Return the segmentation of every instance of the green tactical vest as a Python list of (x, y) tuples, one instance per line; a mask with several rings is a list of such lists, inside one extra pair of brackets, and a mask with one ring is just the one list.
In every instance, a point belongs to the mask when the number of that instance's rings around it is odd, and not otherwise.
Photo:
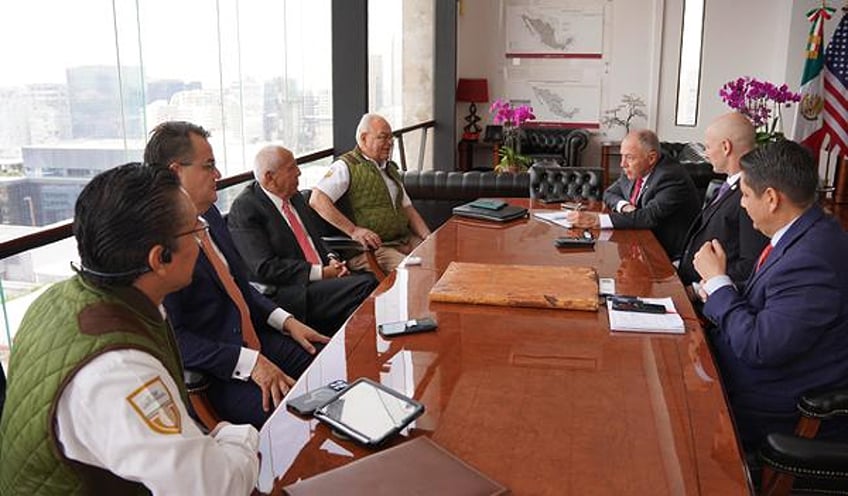
[(355, 225), (367, 228), (377, 233), (384, 242), (400, 240), (405, 242), (409, 235), (408, 219), (402, 205), (402, 182), (396, 164), (390, 161), (386, 165), (386, 171), (390, 178), (398, 185), (400, 192), (393, 204), (387, 186), (379, 170), (362, 155), (361, 151), (358, 147), (339, 158), (347, 165), (350, 176), (350, 184), (347, 191), (340, 200), (347, 202), (352, 221)]
[(119, 349), (139, 349), (158, 359), (166, 368), (178, 386), (182, 401), (187, 405), (187, 393), (185, 389), (179, 352), (170, 327), (162, 319), (158, 309), (140, 292), (134, 288), (97, 289), (77, 276), (52, 286), (29, 307), (15, 340), (9, 367), (7, 397), (0, 427), (0, 495), (17, 495), (150, 494), (143, 485), (121, 479), (108, 471), (67, 459), (58, 446), (55, 417), (58, 401), (65, 387), (85, 364), (104, 352)]

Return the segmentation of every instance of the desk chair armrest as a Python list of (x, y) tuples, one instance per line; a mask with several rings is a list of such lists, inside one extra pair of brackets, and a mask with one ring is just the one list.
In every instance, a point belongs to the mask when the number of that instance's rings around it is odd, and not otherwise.
[(848, 479), (848, 446), (844, 443), (796, 437), (792, 435), (772, 433), (768, 435), (759, 455), (764, 464), (778, 472), (791, 474), (797, 477), (806, 477), (830, 479)]
[(798, 409), (804, 416), (816, 418), (826, 418), (848, 414), (848, 389), (844, 389), (814, 394), (806, 394), (802, 396), (798, 403)]
[(196, 370), (184, 369), (184, 382), (188, 392), (191, 409), (196, 419), (200, 421), (209, 432), (214, 429), (220, 421), (220, 418), (213, 408), (206, 395), (206, 392), (209, 387), (210, 383), (209, 377), (202, 372)]
[(322, 240), (327, 247), (331, 251), (343, 254), (343, 258), (349, 258), (360, 254), (365, 253), (371, 272), (374, 274), (378, 281), (382, 281), (386, 275), (382, 270), (377, 262), (376, 258), (373, 251), (365, 249), (363, 245), (351, 238), (346, 236), (322, 236)]

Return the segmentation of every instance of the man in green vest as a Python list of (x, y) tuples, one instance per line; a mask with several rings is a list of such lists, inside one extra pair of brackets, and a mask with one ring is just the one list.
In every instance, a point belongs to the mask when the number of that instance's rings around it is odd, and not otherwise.
[(258, 434), (252, 426), (221, 423), (208, 435), (203, 434), (186, 412), (187, 397), (177, 345), (161, 306), (165, 295), (189, 284), (199, 249), (197, 237), (207, 226), (199, 220), (193, 204), (171, 171), (129, 163), (98, 175), (84, 188), (76, 203), (73, 229), (81, 259), (74, 277), (53, 285), (29, 307), (12, 346), (6, 404), (0, 424), (0, 495), (166, 494), (250, 494), (258, 477)]
[[(367, 249), (373, 250), (380, 268), (387, 273), (393, 270), (431, 231), (412, 204), (403, 186), (396, 164), (390, 160), (393, 142), (391, 127), (384, 118), (376, 114), (365, 114), (357, 127), (356, 136), (357, 146), (333, 163), (325, 176), (313, 189), (309, 205), (331, 224), (361, 244)], [(348, 266), (353, 269), (369, 269), (365, 254), (348, 260)]]

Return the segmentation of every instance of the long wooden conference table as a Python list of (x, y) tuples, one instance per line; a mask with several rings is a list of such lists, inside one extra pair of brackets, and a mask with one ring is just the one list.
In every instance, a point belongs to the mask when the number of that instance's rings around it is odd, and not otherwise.
[[(416, 436), (427, 436), (492, 478), (510, 488), (513, 494), (584, 495), (729, 495), (750, 493), (749, 479), (714, 362), (697, 317), (668, 258), (650, 231), (613, 231), (592, 249), (555, 249), (553, 240), (568, 230), (531, 218), (502, 224), (453, 217), (413, 253), (423, 260), (420, 266), (401, 267), (389, 276), (326, 346), (289, 394), (291, 398), (337, 379), (372, 378), (425, 404), (426, 412), (403, 434), (385, 444), (390, 447)], [(429, 302), (428, 293), (451, 261), (554, 266), (591, 266), (602, 277), (615, 277), (618, 293), (642, 296), (671, 296), (687, 330), (683, 335), (610, 332), (606, 308), (595, 312), (516, 308)], [(261, 431), (260, 490), (280, 495), (281, 487), (346, 464), (374, 452), (335, 435), (320, 422), (297, 416), (281, 405)], [(376, 332), (377, 323), (432, 316), (438, 321), (438, 331), (386, 339)], [(549, 208), (529, 200), (510, 200), (533, 209)], [(502, 281), (507, 290), (512, 281)]]

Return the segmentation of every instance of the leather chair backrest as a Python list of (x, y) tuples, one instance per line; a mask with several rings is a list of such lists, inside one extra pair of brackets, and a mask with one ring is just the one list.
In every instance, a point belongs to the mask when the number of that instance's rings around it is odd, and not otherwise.
[(602, 168), (561, 167), (551, 164), (537, 163), (530, 168), (530, 177), (529, 194), (531, 198), (542, 200), (600, 200), (602, 193)]

